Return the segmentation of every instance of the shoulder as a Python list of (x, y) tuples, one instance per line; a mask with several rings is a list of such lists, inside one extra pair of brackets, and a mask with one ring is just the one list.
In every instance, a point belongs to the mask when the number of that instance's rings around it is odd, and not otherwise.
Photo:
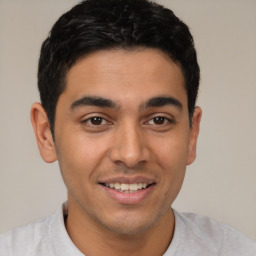
[[(191, 213), (179, 213), (174, 210), (177, 225), (181, 227), (180, 231), (184, 230), (189, 239), (191, 239), (191, 243), (197, 243), (193, 245), (195, 246), (204, 247), (209, 249), (210, 251), (218, 253), (218, 255), (233, 256), (239, 255), (244, 255), (251, 256), (256, 255), (256, 244), (245, 236), (236, 230), (229, 226), (215, 221), (207, 217)], [(182, 232), (180, 234), (182, 237)]]
[[(25, 226), (16, 228), (12, 230), (0, 235), (0, 246), (1, 256), (13, 255), (18, 256), (24, 255), (28, 256), (33, 255), (51, 255), (49, 250), (50, 246), (50, 241), (49, 237), (50, 237), (49, 227), (52, 217), (53, 216), (48, 217), (31, 223)], [(38, 251), (43, 252), (40, 254), (34, 254)]]

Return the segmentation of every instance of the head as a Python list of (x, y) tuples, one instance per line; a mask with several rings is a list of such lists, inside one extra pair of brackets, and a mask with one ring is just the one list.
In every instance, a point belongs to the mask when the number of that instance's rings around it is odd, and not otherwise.
[(39, 103), (32, 107), (31, 117), (41, 154), (46, 163), (58, 160), (64, 181), (68, 189), (69, 207), (68, 222), (77, 221), (86, 222), (84, 226), (94, 223), (92, 229), (109, 230), (117, 234), (138, 234), (160, 223), (165, 227), (164, 219), (171, 217), (168, 212), (181, 187), (184, 178), (186, 166), (194, 161), (196, 144), (201, 113), (200, 108), (195, 108), (195, 104), (199, 80), (199, 70), (192, 38), (187, 26), (176, 17), (173, 12), (163, 7), (145, 0), (89, 0), (81, 3), (62, 16), (53, 27), (49, 36), (43, 44), (40, 57), (38, 77), (42, 107)]
[(197, 61), (196, 53), (192, 37), (187, 26), (170, 10), (159, 5), (146, 0), (96, 0), (89, 0), (82, 2), (60, 17), (53, 27), (48, 37), (42, 45), (38, 71), (38, 86), (40, 94), (41, 102), (46, 111), (49, 120), (52, 133), (54, 136), (54, 127), (56, 107), (59, 97), (65, 89), (66, 83), (66, 75), (73, 65), (79, 60), (89, 54), (100, 50), (121, 49), (132, 50), (138, 48), (153, 48), (158, 49), (166, 53), (172, 60), (180, 65), (184, 76), (188, 103), (188, 110), (190, 121), (193, 114), (198, 91), (199, 81), (199, 67)]

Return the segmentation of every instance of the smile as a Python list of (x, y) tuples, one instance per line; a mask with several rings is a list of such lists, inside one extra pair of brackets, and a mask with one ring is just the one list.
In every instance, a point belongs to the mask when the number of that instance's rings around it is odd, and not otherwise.
[(98, 183), (106, 196), (115, 202), (122, 205), (133, 205), (142, 203), (145, 200), (150, 197), (150, 195), (154, 193), (157, 184), (156, 180), (151, 178), (139, 176), (133, 177), (129, 177), (121, 176), (119, 177), (114, 177), (103, 180)]
[(117, 183), (103, 183), (103, 185), (109, 188), (111, 188), (120, 192), (125, 193), (135, 193), (148, 187), (151, 184), (143, 183), (135, 183), (129, 184), (125, 183), (121, 183), (115, 182)]

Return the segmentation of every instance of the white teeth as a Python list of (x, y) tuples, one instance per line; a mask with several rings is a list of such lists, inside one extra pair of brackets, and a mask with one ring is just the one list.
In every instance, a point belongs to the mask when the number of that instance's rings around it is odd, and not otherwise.
[(145, 189), (147, 187), (147, 183), (135, 183), (131, 184), (121, 183), (105, 183), (105, 186), (112, 188), (119, 191), (120, 192), (128, 193), (132, 193), (137, 191), (141, 189)]
[(138, 184), (131, 184), (130, 183), (129, 190), (138, 190), (139, 188)]
[(121, 189), (122, 191), (129, 190), (129, 184), (121, 184)]
[(114, 183), (114, 187), (113, 188), (118, 190), (122, 188), (121, 187), (120, 183)]

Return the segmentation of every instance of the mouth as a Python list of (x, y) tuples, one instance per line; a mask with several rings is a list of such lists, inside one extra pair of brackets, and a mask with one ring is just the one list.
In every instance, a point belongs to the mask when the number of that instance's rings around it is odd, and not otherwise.
[(116, 182), (114, 183), (99, 183), (102, 185), (108, 188), (110, 188), (119, 192), (124, 193), (136, 193), (143, 190), (148, 188), (153, 185), (155, 184), (153, 183), (134, 183), (128, 184), (130, 183), (124, 183)]
[(123, 205), (137, 205), (141, 203), (152, 195), (156, 189), (157, 184), (155, 180), (147, 177), (138, 176), (134, 177), (128, 177), (122, 176), (120, 177), (115, 177), (103, 180), (98, 183), (103, 190), (105, 195), (112, 200), (117, 203)]

